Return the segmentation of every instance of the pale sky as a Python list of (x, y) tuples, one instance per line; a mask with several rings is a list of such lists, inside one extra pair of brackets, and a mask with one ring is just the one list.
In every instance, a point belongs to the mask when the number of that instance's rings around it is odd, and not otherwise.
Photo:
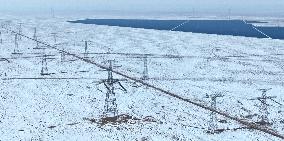
[(284, 15), (284, 0), (0, 0), (0, 11), (3, 12), (50, 12), (51, 7), (58, 12), (63, 12), (72, 13), (86, 11), (111, 11), (134, 12), (187, 12), (192, 12), (193, 10), (200, 13), (228, 13), (230, 8), (232, 14), (242, 14), (255, 15), (253, 14), (262, 15), (260, 14), (269, 15)]

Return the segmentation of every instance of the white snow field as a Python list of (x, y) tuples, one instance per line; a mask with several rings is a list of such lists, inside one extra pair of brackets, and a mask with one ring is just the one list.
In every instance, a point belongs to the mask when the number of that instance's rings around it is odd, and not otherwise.
[[(34, 49), (37, 42), (23, 37), (18, 37), (18, 49), (21, 54), (13, 54), (15, 47), (15, 35), (1, 27), (0, 62), (0, 141), (28, 141), (33, 140), (46, 141), (55, 140), (62, 141), (85, 140), (102, 141), (106, 140), (171, 141), (250, 141), (254, 140), (265, 141), (276, 141), (282, 139), (254, 129), (248, 129), (243, 125), (235, 121), (217, 115), (217, 120), (218, 129), (229, 129), (219, 133), (213, 134), (207, 133), (210, 123), (211, 112), (186, 102), (174, 98), (132, 81), (125, 80), (121, 76), (114, 74), (114, 78), (121, 79), (121, 84), (126, 88), (127, 92), (122, 91), (118, 85), (115, 89), (119, 114), (127, 114), (142, 119), (149, 116), (153, 117), (157, 122), (147, 122), (139, 121), (128, 123), (100, 125), (85, 119), (98, 118), (103, 116), (106, 92), (104, 85), (97, 85), (101, 80), (107, 78), (107, 72), (94, 65), (67, 55), (62, 60), (60, 51), (47, 48), (44, 52), (48, 55), (47, 65), (48, 71), (51, 75), (41, 76), (42, 62), (42, 49)], [(33, 38), (36, 26), (38, 40), (48, 43), (66, 51), (84, 57), (84, 41), (88, 41), (88, 59), (107, 66), (107, 60), (115, 59), (115, 70), (139, 79), (143, 76), (144, 65), (143, 58), (139, 54), (155, 54), (148, 57), (148, 70), (150, 79), (145, 81), (151, 84), (174, 93), (185, 98), (190, 99), (208, 106), (212, 104), (208, 95), (219, 93), (224, 96), (217, 98), (217, 109), (244, 120), (251, 122), (257, 122), (261, 113), (259, 100), (250, 100), (261, 96), (262, 92), (257, 89), (272, 89), (267, 92), (267, 96), (277, 96), (267, 100), (268, 108), (268, 118), (271, 125), (266, 126), (284, 136), (284, 81), (284, 40), (263, 39), (242, 37), (153, 30), (67, 23), (68, 18), (25, 18), (7, 16), (0, 18), (1, 25), (6, 24), (14, 31), (19, 31), (19, 23), (21, 23), (22, 34)], [(182, 56), (179, 58), (163, 57), (163, 55), (171, 55)], [(115, 54), (111, 53), (128, 53), (127, 55)], [(28, 79), (30, 78), (50, 78), (48, 79)], [(52, 33), (56, 33), (56, 43), (54, 37)], [(94, 53), (108, 53), (110, 54), (94, 54)], [(236, 128), (244, 129), (232, 130)]]

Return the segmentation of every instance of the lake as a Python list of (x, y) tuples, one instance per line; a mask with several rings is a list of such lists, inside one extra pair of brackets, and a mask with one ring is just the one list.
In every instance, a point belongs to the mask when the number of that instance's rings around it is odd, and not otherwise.
[(125, 19), (84, 19), (86, 20), (67, 21), (73, 23), (90, 24), (103, 25), (114, 26), (125, 27), (140, 28), (149, 29), (162, 30), (175, 31), (186, 32), (201, 33), (212, 34), (225, 35), (242, 36), (247, 37), (266, 38), (270, 37), (274, 39), (284, 39), (284, 27), (271, 27), (255, 26), (251, 24), (256, 23), (265, 23), (260, 21), (254, 21), (232, 20), (159, 20)]

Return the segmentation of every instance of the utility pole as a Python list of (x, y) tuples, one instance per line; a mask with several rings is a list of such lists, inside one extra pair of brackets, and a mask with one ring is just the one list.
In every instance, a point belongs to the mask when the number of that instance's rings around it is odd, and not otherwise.
[(262, 96), (260, 97), (259, 97), (252, 99), (249, 100), (257, 100), (261, 102), (260, 106), (259, 107), (259, 113), (260, 111), (259, 117), (259, 121), (256, 123), (259, 123), (261, 125), (268, 125), (270, 124), (268, 116), (269, 115), (268, 108), (269, 104), (268, 106), (267, 101), (269, 99), (273, 101), (276, 101), (273, 99), (277, 97), (275, 96), (267, 96), (267, 91), (271, 90), (271, 88), (267, 89), (257, 89), (262, 92)]
[(148, 80), (149, 79), (148, 70), (148, 58), (147, 60), (148, 56), (146, 55), (143, 56), (144, 68), (143, 73), (142, 80)]
[[(208, 130), (207, 132), (212, 134), (216, 133), (217, 128), (218, 130), (218, 126), (217, 122), (218, 124), (217, 114), (215, 112), (211, 112), (210, 115), (210, 119), (208, 124), (209, 124)], [(207, 94), (207, 98), (210, 98), (211, 102), (210, 101), (211, 105), (211, 108), (216, 109), (217, 109), (217, 98), (225, 96), (220, 93), (214, 93), (216, 94), (208, 95)]]

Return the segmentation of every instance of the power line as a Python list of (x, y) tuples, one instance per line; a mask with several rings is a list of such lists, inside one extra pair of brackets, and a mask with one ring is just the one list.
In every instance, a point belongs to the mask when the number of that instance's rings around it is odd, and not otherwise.
[(271, 37), (260, 30), (256, 27), (257, 26), (252, 25), (253, 29), (254, 29), (261, 34), (270, 39), (273, 39)]
[(173, 31), (178, 28), (184, 25), (185, 24), (186, 24), (190, 21), (188, 20), (184, 22), (169, 30), (172, 31)]
[[(175, 98), (186, 102), (192, 104), (196, 106), (204, 109), (218, 114), (232, 120), (239, 122), (239, 123), (247, 126), (250, 128), (258, 130), (269, 134), (279, 138), (284, 139), (284, 136), (271, 129), (265, 128), (267, 127), (259, 126), (259, 125), (252, 122), (247, 121), (240, 119), (237, 117), (229, 115), (229, 114), (222, 111), (205, 105), (197, 102), (194, 100), (184, 98), (178, 95), (167, 90), (165, 90), (161, 88), (159, 88), (149, 83), (142, 81), (144, 80), (137, 79), (128, 75), (115, 70), (112, 70), (112, 72), (123, 77), (141, 84), (145, 86), (149, 87), (157, 91), (164, 93), (164, 94)], [(102, 69), (107, 70), (108, 70), (109, 67), (107, 67), (94, 61), (83, 58), (75, 54), (70, 53), (57, 48), (45, 42), (37, 40), (34, 41), (36, 41), (44, 45), (49, 48), (54, 49), (58, 51), (62, 51), (69, 55), (70, 55), (83, 61), (87, 63), (92, 64)], [(19, 34), (19, 35), (31, 40), (34, 40), (34, 39), (23, 34)], [(12, 32), (13, 33), (18, 33), (14, 31), (6, 28), (5, 29)]]

